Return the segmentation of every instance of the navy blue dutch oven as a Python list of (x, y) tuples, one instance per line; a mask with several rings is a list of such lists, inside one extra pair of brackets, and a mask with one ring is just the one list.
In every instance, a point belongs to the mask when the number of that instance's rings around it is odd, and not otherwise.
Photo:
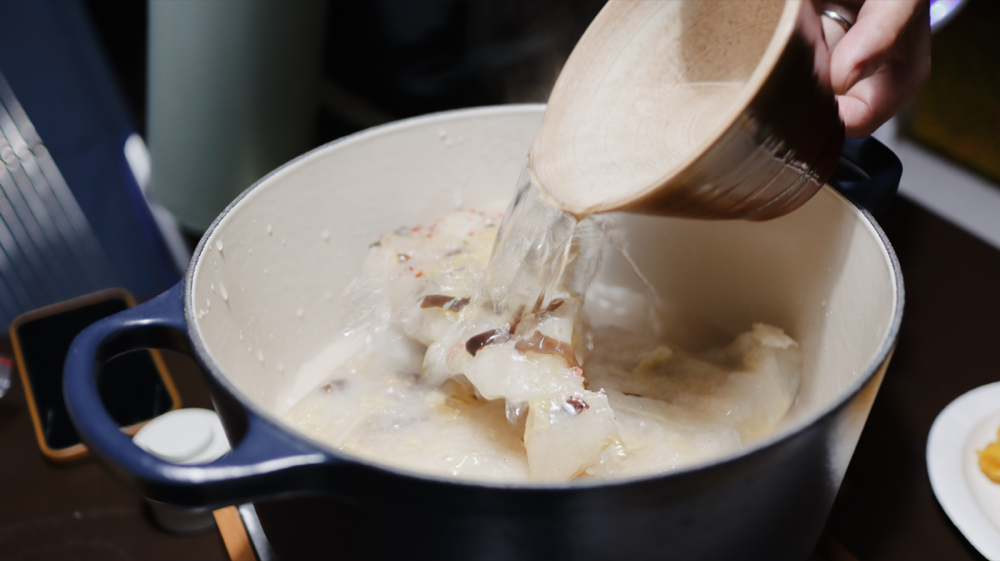
[[(509, 197), (544, 111), (544, 105), (515, 105), (447, 112), (389, 124), (333, 142), (286, 164), (251, 186), (218, 217), (199, 244), (184, 280), (159, 297), (95, 324), (76, 337), (66, 364), (64, 387), (69, 412), (87, 446), (121, 479), (153, 501), (192, 507), (216, 507), (253, 501), (265, 532), (281, 559), (315, 558), (319, 551), (344, 558), (525, 559), (805, 559), (820, 533), (888, 363), (897, 336), (903, 307), (903, 286), (894, 252), (867, 208), (883, 206), (895, 191), (902, 170), (897, 158), (876, 140), (848, 141), (834, 183), (854, 201), (827, 185), (800, 209), (776, 220), (715, 222), (623, 215), (633, 257), (670, 305), (735, 335), (757, 320), (781, 326), (802, 345), (806, 371), (796, 403), (777, 432), (735, 453), (673, 472), (615, 481), (573, 481), (563, 484), (497, 484), (448, 479), (377, 465), (318, 443), (279, 418), (296, 388), (296, 374), (336, 336), (343, 315), (338, 296), (359, 268), (370, 241), (402, 225), (426, 222), (458, 206), (471, 207)], [(148, 346), (188, 352), (200, 364), (233, 447), (231, 453), (204, 466), (174, 465), (147, 454), (121, 433), (100, 403), (94, 369), (115, 355)]]

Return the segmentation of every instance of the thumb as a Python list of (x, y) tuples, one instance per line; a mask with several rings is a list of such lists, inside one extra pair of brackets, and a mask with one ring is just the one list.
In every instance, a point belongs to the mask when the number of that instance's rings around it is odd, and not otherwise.
[(835, 93), (843, 95), (862, 79), (871, 73), (881, 64), (918, 10), (924, 8), (925, 0), (867, 0), (862, 6), (855, 24), (834, 49), (831, 60), (831, 83)]

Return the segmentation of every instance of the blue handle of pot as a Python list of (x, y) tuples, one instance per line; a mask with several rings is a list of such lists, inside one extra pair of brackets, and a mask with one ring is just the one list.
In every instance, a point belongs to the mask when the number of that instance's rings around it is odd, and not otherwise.
[(167, 462), (139, 448), (122, 432), (103, 406), (97, 387), (95, 372), (101, 364), (122, 353), (147, 348), (163, 348), (190, 353), (190, 341), (184, 316), (183, 280), (161, 295), (145, 303), (106, 318), (88, 327), (74, 339), (65, 363), (63, 389), (68, 412), (84, 443), (120, 477), (133, 485), (144, 496), (153, 500), (183, 506), (219, 506), (241, 503), (261, 496), (296, 493), (314, 479), (309, 472), (317, 466), (332, 461), (329, 456), (300, 442), (288, 439), (275, 427), (249, 410), (245, 411), (245, 433), (230, 453), (210, 463), (201, 465), (180, 465)]
[(873, 137), (869, 137), (862, 139), (846, 139), (840, 162), (828, 182), (839, 191), (877, 217), (891, 202), (897, 190), (902, 173), (902, 165), (899, 159), (889, 148)]

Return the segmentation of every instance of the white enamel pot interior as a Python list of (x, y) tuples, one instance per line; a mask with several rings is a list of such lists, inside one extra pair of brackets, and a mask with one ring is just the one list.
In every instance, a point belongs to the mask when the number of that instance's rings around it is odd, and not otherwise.
[[(188, 275), (184, 304), (192, 337), (202, 359), (247, 408), (281, 426), (280, 414), (315, 382), (295, 379), (299, 368), (329, 345), (341, 326), (344, 288), (359, 271), (369, 245), (385, 232), (422, 223), (456, 210), (509, 199), (544, 112), (544, 105), (514, 105), (439, 113), (370, 129), (312, 151), (266, 176), (227, 209), (202, 240)], [(893, 252), (870, 216), (827, 185), (800, 210), (768, 222), (705, 221), (624, 215), (631, 255), (677, 318), (692, 322), (690, 345), (718, 343), (748, 329), (754, 321), (780, 326), (802, 345), (805, 369), (799, 396), (780, 431), (737, 454), (712, 463), (716, 466), (738, 461), (754, 452), (809, 437), (835, 441), (830, 457), (823, 461), (829, 503), (845, 471), (891, 353), (902, 311), (902, 286)], [(613, 284), (636, 285), (636, 279), (619, 257), (606, 258), (599, 277)], [(337, 458), (348, 457), (317, 442), (312, 444)], [(288, 427), (286, 438), (308, 440)], [(809, 431), (822, 423), (818, 437)]]

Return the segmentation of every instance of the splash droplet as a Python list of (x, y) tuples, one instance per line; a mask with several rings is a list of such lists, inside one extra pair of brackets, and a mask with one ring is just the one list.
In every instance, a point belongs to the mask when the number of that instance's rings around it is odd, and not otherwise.
[(225, 287), (220, 282), (220, 290), (222, 297), (224, 301), (228, 301), (228, 293)]
[(330, 237), (330, 232), (327, 230), (325, 230), (321, 232), (321, 238), (325, 241), (329, 241)]
[(223, 245), (221, 241), (222, 240), (217, 240), (216, 243), (216, 249), (221, 253), (223, 250)]
[(302, 318), (304, 315), (304, 311), (302, 308), (298, 308), (296, 312), (297, 317)]
[(262, 350), (258, 349), (257, 354), (257, 358), (259, 362), (263, 363), (264, 361), (264, 356)]
[(272, 225), (270, 224), (268, 224), (266, 228), (266, 233), (269, 235), (271, 235), (273, 231)]

